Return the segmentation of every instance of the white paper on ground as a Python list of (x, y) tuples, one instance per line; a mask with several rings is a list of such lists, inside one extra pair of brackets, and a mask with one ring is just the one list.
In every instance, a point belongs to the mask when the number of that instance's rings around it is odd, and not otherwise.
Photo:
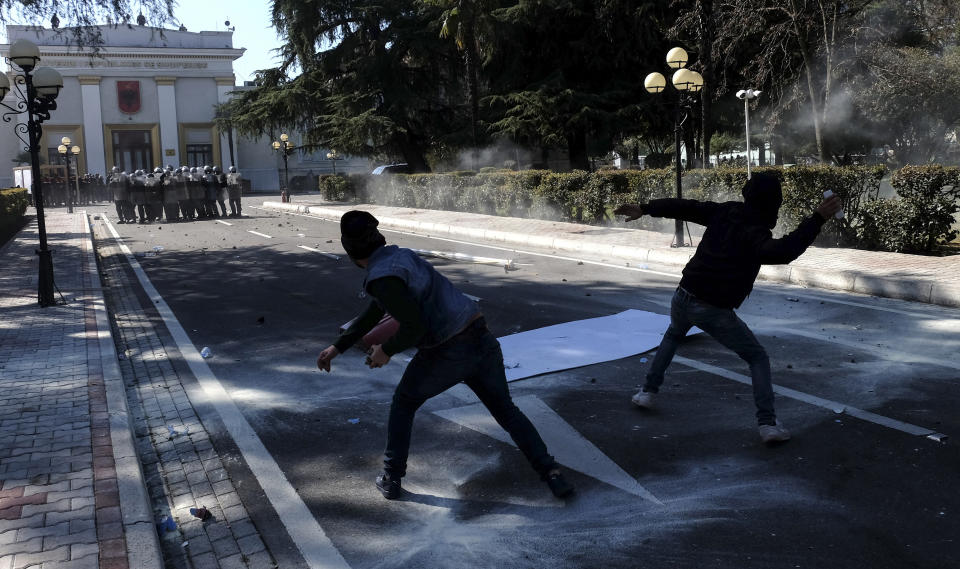
[[(670, 316), (632, 309), (614, 315), (569, 322), (505, 336), (498, 339), (503, 351), (506, 376), (509, 382), (533, 376), (632, 356), (658, 347), (670, 321)], [(701, 332), (696, 328), (692, 328), (688, 335)]]

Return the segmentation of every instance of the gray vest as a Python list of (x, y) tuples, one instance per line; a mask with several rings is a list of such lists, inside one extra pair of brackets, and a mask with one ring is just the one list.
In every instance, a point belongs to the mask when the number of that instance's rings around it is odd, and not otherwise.
[(476, 302), (467, 297), (431, 265), (409, 249), (388, 245), (378, 249), (369, 257), (364, 289), (370, 281), (385, 277), (398, 277), (406, 284), (411, 295), (418, 303), (427, 330), (417, 347), (426, 348), (438, 345), (449, 339), (461, 331), (480, 310)]

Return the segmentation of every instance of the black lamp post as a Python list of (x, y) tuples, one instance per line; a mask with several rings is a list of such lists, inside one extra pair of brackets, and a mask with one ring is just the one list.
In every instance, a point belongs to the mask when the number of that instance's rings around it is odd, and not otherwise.
[[(10, 122), (15, 116), (26, 113), (27, 123), (17, 123), (13, 129), (31, 156), (33, 194), (37, 215), (40, 248), (35, 251), (39, 257), (38, 301), (41, 307), (55, 305), (52, 253), (47, 247), (39, 157), (42, 132), (41, 124), (50, 118), (50, 111), (56, 110), (56, 98), (63, 85), (62, 77), (57, 71), (49, 67), (37, 67), (40, 58), (38, 45), (23, 38), (11, 44), (7, 60), (21, 69), (22, 74), (13, 76), (13, 84), (18, 100), (11, 106), (0, 102), (6, 110), (2, 115), (4, 122)], [(0, 101), (11, 89), (11, 84), (5, 73), (0, 73)]]
[[(666, 60), (669, 67), (676, 70), (673, 74), (671, 81), (678, 93), (675, 121), (676, 195), (678, 199), (682, 199), (682, 171), (681, 156), (682, 126), (686, 118), (683, 114), (685, 94), (699, 92), (703, 86), (703, 77), (697, 72), (687, 69), (688, 55), (686, 51), (676, 46), (668, 52)], [(661, 73), (655, 72), (647, 75), (644, 82), (645, 89), (652, 94), (659, 94), (666, 88), (666, 79)], [(675, 235), (672, 247), (682, 247), (690, 245), (685, 242), (682, 221), (678, 219), (675, 223)]]
[(326, 154), (327, 159), (331, 161), (333, 171), (333, 175), (337, 175), (336, 168), (336, 161), (340, 159), (340, 155), (338, 154), (336, 150), (332, 150)]
[[(79, 146), (75, 145), (71, 146), (71, 141), (69, 137), (62, 137), (61, 143), (58, 147), (58, 152), (64, 157), (66, 165), (66, 183), (68, 212), (73, 214), (74, 193), (70, 183), (71, 173), (71, 158), (78, 156), (80, 152)], [(77, 165), (76, 172), (79, 179), (79, 169)]]
[(289, 195), (288, 161), (288, 156), (294, 151), (295, 147), (289, 140), (287, 133), (282, 133), (279, 141), (273, 141), (272, 148), (276, 151), (282, 154), (284, 165), (284, 182), (281, 194), (284, 195)]

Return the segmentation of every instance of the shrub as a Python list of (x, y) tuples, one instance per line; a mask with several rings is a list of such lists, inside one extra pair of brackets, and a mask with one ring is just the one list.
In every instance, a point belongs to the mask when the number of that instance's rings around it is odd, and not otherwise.
[(2, 244), (5, 236), (14, 232), (20, 228), (23, 223), (23, 219), (28, 205), (28, 194), (25, 188), (0, 189), (0, 244)]
[[(895, 220), (888, 216), (879, 216), (877, 222), (884, 224), (876, 228), (865, 228), (864, 233), (870, 235), (882, 233), (886, 239), (879, 240), (885, 250), (913, 253), (933, 253), (939, 245), (950, 242), (959, 234), (953, 227), (955, 222), (954, 216), (960, 209), (956, 201), (960, 195), (960, 168), (937, 165), (920, 166), (906, 166), (892, 174), (891, 183), (899, 195), (898, 205), (888, 207), (902, 218)], [(871, 239), (871, 245), (879, 242)]]
[(781, 228), (786, 229), (794, 227), (821, 203), (825, 190), (831, 190), (841, 198), (844, 204), (844, 218), (832, 221), (826, 225), (817, 240), (818, 244), (856, 245), (859, 239), (857, 227), (863, 223), (861, 210), (864, 204), (877, 199), (881, 180), (886, 172), (886, 166), (850, 166), (838, 167), (823, 165), (799, 166), (783, 170), (784, 203), (781, 209)]
[(352, 181), (348, 177), (340, 175), (323, 175), (319, 177), (318, 184), (324, 199), (330, 201), (344, 201), (355, 196), (356, 192), (352, 185)]
[[(361, 199), (385, 205), (438, 209), (588, 223), (621, 223), (611, 219), (612, 210), (624, 203), (639, 203), (676, 196), (676, 171), (671, 168), (657, 169), (562, 173), (543, 170), (514, 171), (502, 170), (432, 174), (349, 177), (351, 190)], [(791, 231), (821, 203), (824, 190), (832, 190), (844, 200), (845, 218), (828, 222), (817, 241), (822, 245), (838, 244), (907, 252), (930, 252), (958, 235), (952, 228), (960, 186), (960, 169), (937, 166), (905, 167), (894, 174), (892, 182), (900, 197), (893, 200), (878, 199), (880, 183), (887, 171), (885, 166), (860, 166), (838, 167), (821, 165), (787, 168), (763, 167), (752, 170), (777, 176), (782, 182), (784, 197), (777, 234)], [(686, 171), (683, 178), (683, 198), (722, 202), (742, 200), (740, 192), (746, 180), (746, 168), (727, 166), (715, 169)], [(637, 228), (661, 230), (666, 227), (664, 220), (644, 217), (628, 226)]]

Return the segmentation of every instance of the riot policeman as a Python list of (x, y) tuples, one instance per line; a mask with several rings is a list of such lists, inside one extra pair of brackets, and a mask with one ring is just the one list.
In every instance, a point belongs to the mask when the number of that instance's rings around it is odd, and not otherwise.
[(189, 170), (185, 165), (175, 171), (174, 179), (175, 179), (177, 197), (181, 215), (183, 220), (188, 221), (192, 221), (195, 217), (195, 212), (190, 203), (188, 188), (188, 182)]
[(210, 217), (219, 217), (216, 205), (217, 196), (219, 189), (219, 183), (210, 166), (205, 166), (203, 170), (203, 174), (201, 182), (204, 188), (205, 206), (207, 212)]
[(174, 172), (172, 166), (168, 165), (162, 176), (162, 190), (164, 214), (168, 222), (180, 221), (179, 210), (179, 203)]
[(139, 218), (139, 223), (142, 224), (148, 223), (147, 200), (147, 193), (144, 181), (144, 171), (138, 168), (130, 178), (130, 193), (132, 205), (136, 207), (136, 212)]
[(148, 215), (151, 221), (158, 221), (162, 219), (163, 213), (162, 179), (163, 171), (160, 167), (156, 167), (152, 172), (146, 174), (144, 182), (147, 189)]
[(130, 202), (130, 193), (128, 176), (120, 171), (119, 167), (114, 166), (111, 170), (111, 175), (108, 184), (111, 191), (117, 214), (119, 224), (135, 221), (135, 217), (132, 213), (132, 206)]
[(218, 214), (222, 217), (227, 217), (226, 206), (226, 201), (229, 197), (228, 195), (227, 180), (226, 175), (221, 170), (219, 166), (213, 166), (213, 172), (217, 185), (217, 201), (220, 209)]
[(230, 166), (227, 176), (227, 183), (231, 212), (231, 217), (241, 217), (241, 177), (234, 166)]
[(190, 206), (196, 213), (197, 220), (207, 218), (204, 201), (204, 189), (201, 183), (201, 175), (197, 167), (191, 167), (187, 184), (190, 201)]

